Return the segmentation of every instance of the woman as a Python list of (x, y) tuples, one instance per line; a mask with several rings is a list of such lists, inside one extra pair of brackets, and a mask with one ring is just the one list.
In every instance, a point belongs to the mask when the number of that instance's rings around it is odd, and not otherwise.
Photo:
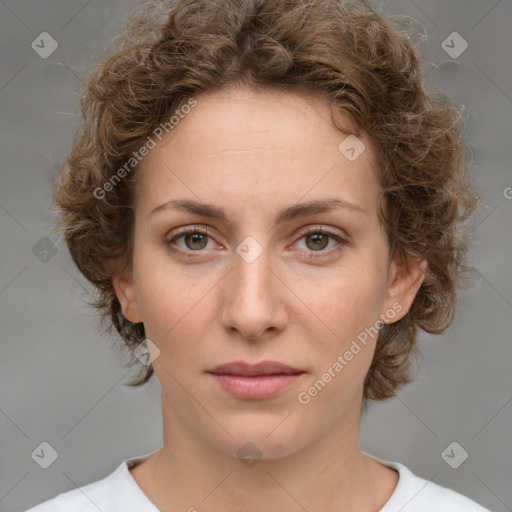
[(60, 495), (30, 510), (174, 511), (347, 510), (360, 512), (485, 511), (483, 507), (458, 493), (418, 477), (400, 463), (381, 460), (360, 450), (360, 413), (366, 400), (387, 400), (412, 379), (408, 369), (415, 354), (418, 329), (438, 334), (450, 325), (467, 264), (460, 224), (478, 205), (470, 180), (457, 110), (423, 89), (419, 57), (411, 42), (364, 2), (262, 0), (180, 0), (166, 7), (148, 4), (132, 16), (125, 35), (117, 40), (92, 76), (81, 104), (85, 123), (55, 186), (55, 202), (61, 213), (59, 224), (77, 267), (100, 292), (95, 306), (147, 369), (132, 385), (144, 384), (154, 371), (162, 387), (164, 442), (159, 450), (127, 460), (104, 479)]

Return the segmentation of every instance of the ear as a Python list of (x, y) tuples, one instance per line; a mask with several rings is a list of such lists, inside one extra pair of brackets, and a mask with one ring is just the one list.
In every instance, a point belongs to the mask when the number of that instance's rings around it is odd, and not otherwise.
[(384, 323), (391, 324), (403, 318), (408, 312), (421, 285), (425, 277), (428, 265), (427, 260), (409, 255), (406, 262), (399, 255), (393, 259), (389, 267), (388, 276), (388, 285), (386, 298), (383, 304), (383, 311), (381, 311), (381, 318)]
[(142, 322), (142, 318), (140, 313), (131, 265), (126, 265), (124, 268), (116, 273), (113, 278), (113, 286), (117, 297), (121, 305), (123, 314), (130, 322), (135, 323)]

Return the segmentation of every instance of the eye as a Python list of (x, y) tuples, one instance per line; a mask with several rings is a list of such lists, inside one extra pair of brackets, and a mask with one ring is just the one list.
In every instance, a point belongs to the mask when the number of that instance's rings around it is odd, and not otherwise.
[[(170, 251), (191, 257), (196, 256), (192, 253), (198, 253), (205, 252), (204, 249), (213, 249), (215, 245), (213, 238), (209, 235), (207, 229), (195, 226), (191, 227), (178, 228), (170, 238), (165, 240), (165, 245)], [(335, 251), (341, 250), (346, 245), (348, 245), (348, 241), (336, 234), (326, 229), (319, 226), (310, 226), (301, 233), (301, 237), (297, 243), (304, 240), (304, 247), (298, 249), (307, 253), (307, 257), (311, 258), (324, 257)], [(331, 247), (325, 250), (330, 243)], [(209, 246), (210, 241), (214, 246)]]
[[(339, 250), (349, 243), (344, 239), (338, 235), (324, 228), (316, 226), (311, 226), (304, 231), (301, 235), (300, 241), (304, 240), (305, 251), (318, 252), (323, 253), (320, 255), (311, 255), (308, 257), (322, 257), (325, 253), (329, 254), (333, 251)], [(331, 246), (328, 250), (324, 250), (332, 241), (335, 247)]]
[[(190, 227), (188, 228), (180, 228), (176, 231), (179, 233), (165, 241), (165, 245), (173, 252), (201, 252), (203, 249), (208, 248), (208, 242), (213, 240), (208, 234), (207, 229), (196, 227)], [(184, 246), (181, 246), (176, 242), (182, 238)]]

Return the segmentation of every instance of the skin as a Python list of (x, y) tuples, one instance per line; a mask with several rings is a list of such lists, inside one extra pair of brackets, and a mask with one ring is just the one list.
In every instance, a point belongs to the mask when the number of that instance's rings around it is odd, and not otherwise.
[[(162, 388), (164, 447), (130, 471), (142, 490), (160, 510), (257, 511), (347, 510), (364, 512), (377, 511), (386, 503), (397, 485), (398, 473), (374, 460), (360, 450), (360, 417), (364, 379), (371, 364), (377, 336), (370, 337), (366, 346), (305, 406), (296, 396), (311, 387), (350, 347), (357, 335), (380, 320), (395, 322), (407, 313), (424, 277), (427, 262), (413, 262), (407, 269), (399, 260), (389, 260), (387, 236), (376, 214), (381, 191), (369, 140), (364, 133), (359, 137), (367, 149), (352, 162), (337, 149), (346, 136), (330, 123), (330, 104), (324, 97), (240, 88), (197, 96), (198, 104), (143, 160), (136, 189), (133, 262), (113, 282), (125, 316), (132, 322), (144, 322), (147, 338), (159, 348), (152, 351), (154, 370)], [(206, 371), (235, 359), (253, 363), (265, 360), (280, 361), (305, 372), (294, 384), (269, 399), (258, 400), (237, 399), (226, 393)], [(280, 209), (311, 200), (336, 197), (363, 207), (364, 214), (344, 207), (275, 224), (275, 215)], [(228, 222), (167, 208), (150, 215), (152, 209), (172, 199), (191, 199), (223, 208)], [(261, 256), (248, 264), (235, 250), (247, 236), (252, 236), (262, 248)], [(180, 236), (173, 245), (184, 252), (172, 253), (165, 244), (183, 226), (209, 228), (207, 237)], [(249, 441), (261, 451), (261, 459), (250, 468), (241, 463), (236, 453)], [(302, 231), (306, 227), (326, 229), (348, 241), (343, 245), (334, 238), (308, 237)], [(392, 319), (387, 318), (394, 304), (402, 306)], [(348, 116), (339, 114), (346, 127), (351, 125)]]

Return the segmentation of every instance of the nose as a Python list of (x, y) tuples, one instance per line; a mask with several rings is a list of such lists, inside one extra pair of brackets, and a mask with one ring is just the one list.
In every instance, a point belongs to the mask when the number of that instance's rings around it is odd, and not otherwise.
[(271, 262), (266, 248), (255, 261), (249, 262), (235, 254), (233, 267), (226, 277), (227, 279), (224, 285), (220, 319), (225, 329), (232, 332), (237, 332), (241, 337), (251, 341), (257, 341), (271, 333), (275, 334), (283, 331), (288, 321), (288, 316), (284, 302), (285, 286), (279, 277), (277, 277), (271, 267)]

